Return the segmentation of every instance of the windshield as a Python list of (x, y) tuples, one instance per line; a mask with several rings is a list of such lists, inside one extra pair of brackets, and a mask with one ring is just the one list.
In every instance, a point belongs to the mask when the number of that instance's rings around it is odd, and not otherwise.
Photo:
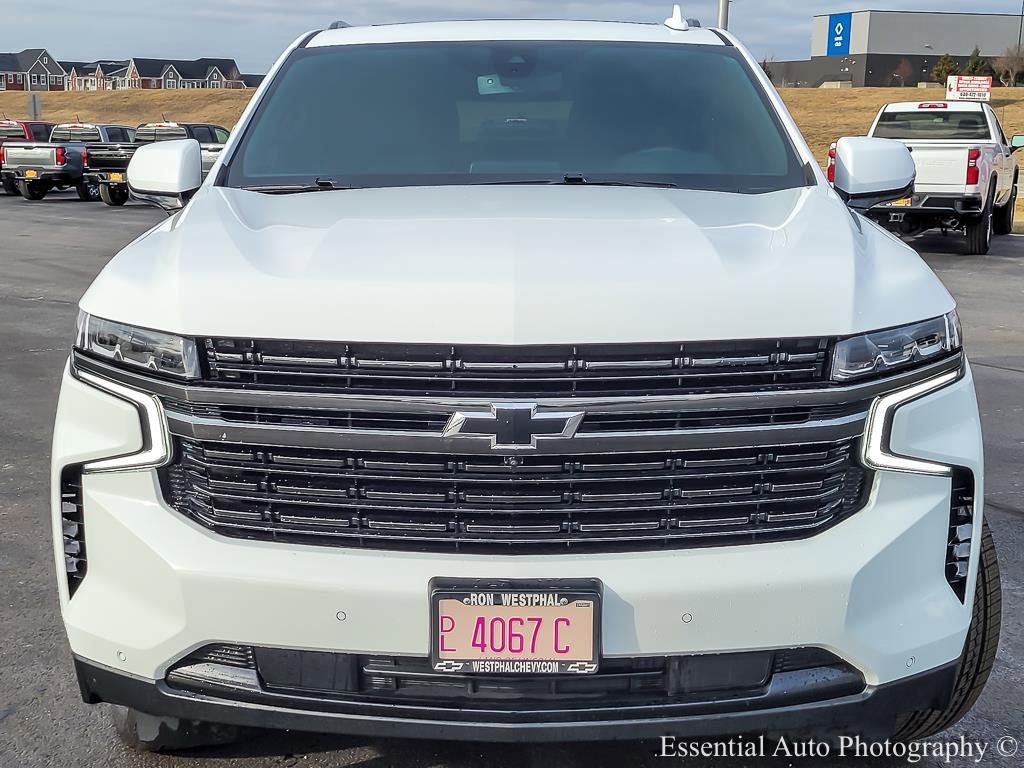
[(99, 129), (95, 127), (64, 127), (58, 126), (53, 131), (50, 137), (50, 142), (97, 142), (101, 141), (101, 135)]
[(140, 143), (148, 143), (184, 139), (188, 138), (188, 134), (185, 128), (178, 126), (148, 126), (142, 125), (135, 132), (134, 141)]
[(878, 138), (884, 138), (908, 140), (990, 140), (990, 132), (984, 114), (980, 111), (943, 111), (936, 109), (921, 109), (913, 112), (886, 112), (881, 115), (873, 135)]
[(229, 164), (228, 187), (330, 184), (335, 187), (408, 186), (451, 184), (564, 182), (569, 177), (585, 183), (657, 183), (688, 188), (755, 193), (807, 185), (805, 172), (768, 99), (737, 50), (726, 46), (575, 42), (460, 42), (340, 46), (297, 50), (276, 77)]

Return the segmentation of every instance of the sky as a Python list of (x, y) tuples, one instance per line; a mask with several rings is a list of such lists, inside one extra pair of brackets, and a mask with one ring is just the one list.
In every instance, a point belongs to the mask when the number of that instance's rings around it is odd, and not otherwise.
[[(77, 0), (0, 0), (0, 52), (43, 47), (59, 60), (126, 59), (132, 57), (196, 58), (203, 56), (235, 58), (244, 72), (263, 73), (294, 38), (309, 30), (321, 28), (340, 18), (354, 24), (476, 18), (559, 18), (640, 21), (661, 21), (671, 13), (671, 0), (124, 0), (114, 3), (88, 3)], [(730, 27), (760, 58), (792, 59), (809, 57), (811, 18), (817, 14), (868, 9), (963, 11), (1021, 14), (1021, 0), (863, 0), (854, 3), (841, 0), (733, 0)], [(685, 17), (697, 18), (709, 26), (717, 21), (717, 0), (697, 0), (682, 3)]]

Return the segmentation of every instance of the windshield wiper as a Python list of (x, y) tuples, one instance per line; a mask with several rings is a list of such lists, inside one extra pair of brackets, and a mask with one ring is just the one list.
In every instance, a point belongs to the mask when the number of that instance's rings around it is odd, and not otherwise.
[(640, 187), (676, 189), (681, 187), (675, 183), (638, 179), (610, 179), (590, 178), (581, 174), (568, 174), (560, 179), (516, 179), (501, 181), (483, 182), (482, 185), (570, 185)]
[(630, 179), (626, 180), (618, 179), (608, 179), (592, 178), (579, 174), (567, 174), (564, 178), (562, 183), (570, 185), (611, 186), (638, 187), (667, 188), (679, 188), (679, 185), (669, 182), (663, 182), (651, 180), (637, 179)]
[(312, 184), (274, 185), (254, 185), (241, 187), (241, 189), (265, 194), (292, 194), (357, 189), (353, 186), (341, 184), (330, 178), (316, 178)]

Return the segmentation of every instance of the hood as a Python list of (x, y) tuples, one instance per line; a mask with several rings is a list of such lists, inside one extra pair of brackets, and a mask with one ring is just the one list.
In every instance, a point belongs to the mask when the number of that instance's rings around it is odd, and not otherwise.
[(948, 312), (955, 302), (912, 249), (850, 213), (834, 193), (822, 186), (755, 195), (663, 189), (567, 186), (486, 186), (355, 190), (276, 196), (206, 185), (185, 210), (126, 247), (102, 272), (81, 302), (83, 309), (97, 316), (182, 334), (343, 341), (517, 344), (679, 341), (842, 335), (907, 323)]

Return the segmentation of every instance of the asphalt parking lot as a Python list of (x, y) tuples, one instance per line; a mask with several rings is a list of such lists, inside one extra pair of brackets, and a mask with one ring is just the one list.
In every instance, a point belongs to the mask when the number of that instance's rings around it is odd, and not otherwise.
[[(160, 212), (132, 204), (122, 209), (78, 202), (74, 195), (55, 194), (38, 204), (0, 195), (0, 605), (0, 768), (162, 766), (202, 766), (206, 768), (284, 766), (388, 768), (469, 767), (639, 766), (671, 764), (673, 760), (653, 759), (656, 743), (585, 746), (496, 747), (425, 742), (387, 742), (298, 734), (265, 734), (235, 746), (175, 756), (135, 755), (118, 743), (103, 708), (81, 704), (57, 607), (48, 517), (48, 452), (59, 374), (70, 347), (78, 299), (111, 255), (162, 217)], [(1004, 736), (1024, 741), (1024, 546), (1024, 374), (1024, 235), (998, 239), (991, 255), (981, 258), (961, 255), (961, 239), (930, 236), (914, 242), (959, 301), (983, 412), (988, 466), (985, 501), (1000, 553), (1004, 595), (1003, 632), (998, 662), (986, 692), (974, 712), (942, 740), (964, 737), (990, 744), (982, 765), (1023, 765), (1024, 753), (1002, 759), (995, 746)], [(795, 760), (781, 757), (763, 760), (719, 760), (710, 764), (727, 768), (800, 765), (831, 766), (867, 764), (862, 760)], [(867, 763), (875, 767), (906, 765), (906, 759), (880, 759)], [(938, 766), (943, 762), (925, 759), (919, 765)], [(973, 760), (956, 760), (952, 765), (973, 765)]]

